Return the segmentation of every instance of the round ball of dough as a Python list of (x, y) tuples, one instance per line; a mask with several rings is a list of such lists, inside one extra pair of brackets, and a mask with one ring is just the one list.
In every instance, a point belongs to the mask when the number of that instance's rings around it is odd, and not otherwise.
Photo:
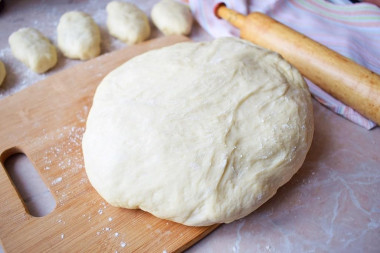
[(189, 7), (173, 0), (162, 0), (154, 6), (151, 12), (151, 17), (153, 22), (161, 32), (162, 32), (166, 35), (188, 35), (191, 31), (193, 20), (193, 18)]
[(27, 66), (32, 70), (37, 73), (43, 73), (55, 66), (57, 62), (57, 54), (56, 49), (46, 37), (42, 33), (37, 30), (33, 28), (22, 28), (11, 34), (9, 38), (9, 42), (13, 56), (16, 58)]
[(199, 226), (231, 222), (250, 213), (274, 195), (278, 188), (288, 181), (302, 165), (311, 143), (313, 132), (313, 114), (310, 93), (300, 73), (277, 54), (239, 39), (223, 38), (207, 43), (183, 43), (146, 53), (132, 59), (110, 73), (97, 88), (92, 107), (88, 117), (86, 130), (83, 137), (83, 150), (86, 172), (91, 183), (103, 198), (112, 205), (127, 208), (140, 208), (158, 217), (189, 225)]
[(117, 1), (113, 1), (108, 4), (106, 8), (107, 12), (107, 25), (109, 32), (111, 35), (128, 44), (135, 44), (143, 41), (147, 39), (150, 35), (151, 30), (150, 29), (149, 20), (145, 13), (139, 9), (135, 4)]
[(85, 13), (77, 11), (71, 11), (67, 12), (61, 16), (59, 23), (57, 27), (57, 33), (58, 47), (66, 57), (74, 59), (86, 60), (95, 57), (99, 55), (101, 50), (100, 43), (101, 45), (101, 38), (99, 29), (92, 17)]
[(4, 65), (2, 61), (0, 61), (0, 86), (1, 86), (6, 76), (6, 70)]

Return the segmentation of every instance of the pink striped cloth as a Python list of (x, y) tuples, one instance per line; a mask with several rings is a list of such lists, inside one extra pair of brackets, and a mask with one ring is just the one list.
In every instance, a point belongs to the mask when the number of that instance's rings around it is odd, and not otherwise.
[[(365, 3), (352, 4), (349, 0), (333, 0), (329, 1), (321, 0), (268, 0), (264, 1), (252, 0), (189, 0), (190, 7), (199, 24), (211, 35), (215, 37), (230, 36), (239, 36), (239, 31), (235, 28), (225, 21), (217, 18), (213, 14), (213, 9), (218, 3), (223, 2), (230, 8), (243, 14), (247, 14), (254, 11), (258, 11), (266, 14), (288, 26), (339, 53), (355, 61), (376, 73), (380, 73), (380, 8), (373, 4)], [(375, 127), (375, 123), (367, 119), (351, 108), (345, 105), (325, 92), (308, 80), (306, 80), (315, 99), (333, 111), (351, 121), (370, 130)]]

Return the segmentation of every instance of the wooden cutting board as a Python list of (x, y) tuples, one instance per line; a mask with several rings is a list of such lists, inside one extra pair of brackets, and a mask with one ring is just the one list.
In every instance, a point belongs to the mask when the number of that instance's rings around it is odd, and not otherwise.
[[(93, 95), (97, 86), (105, 75), (127, 60), (148, 50), (188, 40), (186, 37), (175, 36), (157, 39), (107, 54), (77, 65), (72, 68), (64, 70), (41, 81), (18, 93), (0, 101), (0, 185), (0, 239), (6, 252), (149, 252), (180, 252), (187, 248), (217, 227), (189, 227), (157, 218), (140, 210), (129, 210), (110, 206), (98, 195), (89, 182), (85, 172), (81, 148), (81, 141), (88, 112), (91, 107)], [(55, 198), (57, 205), (51, 213), (43, 217), (33, 217), (27, 211), (4, 167), (4, 161), (12, 154), (19, 152), (26, 154)]]

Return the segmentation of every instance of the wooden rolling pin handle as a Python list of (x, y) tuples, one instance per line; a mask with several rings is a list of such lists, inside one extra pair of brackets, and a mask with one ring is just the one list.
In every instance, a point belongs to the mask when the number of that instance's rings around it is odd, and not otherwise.
[(222, 18), (227, 21), (234, 26), (240, 29), (244, 26), (244, 24), (246, 21), (246, 16), (243, 15), (231, 9), (227, 8), (225, 4), (224, 3), (220, 3), (216, 5), (214, 9), (214, 13), (218, 18)]
[(240, 36), (256, 44), (274, 51), (278, 53), (294, 66), (307, 78), (324, 90), (347, 105), (353, 108), (362, 114), (380, 125), (380, 76), (347, 58), (280, 23), (262, 13), (255, 12), (245, 16), (232, 10), (222, 4), (217, 6), (215, 13), (235, 26), (240, 29)]

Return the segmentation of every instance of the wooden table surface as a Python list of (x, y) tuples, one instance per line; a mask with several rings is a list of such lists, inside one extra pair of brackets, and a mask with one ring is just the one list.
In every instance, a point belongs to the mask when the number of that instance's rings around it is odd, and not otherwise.
[[(368, 131), (336, 115), (313, 100), (315, 123), (315, 135), (310, 151), (304, 164), (300, 170), (274, 197), (252, 214), (240, 220), (221, 226), (201, 241), (188, 250), (188, 252), (358, 252), (378, 252), (380, 245), (380, 199), (378, 195), (380, 191), (380, 127)], [(41, 75), (35, 74), (13, 58), (7, 41), (10, 34), (21, 27), (31, 26), (41, 31), (56, 45), (56, 28), (60, 16), (65, 12), (71, 10), (80, 10), (91, 14), (101, 30), (102, 38), (102, 53), (110, 52), (127, 46), (108, 35), (105, 24), (106, 16), (105, 7), (108, 1), (82, 0), (58, 1), (60, 0), (38, 1), (7, 0), (5, 8), (0, 12), (0, 58), (6, 65), (8, 75), (4, 83), (0, 88), (0, 99), (11, 95), (51, 75), (80, 63), (79, 61), (65, 59), (60, 53), (58, 64), (53, 70)], [(190, 38), (197, 41), (212, 39), (198, 25), (194, 25)], [(148, 14), (155, 1), (134, 1)], [(163, 36), (157, 29), (153, 29), (152, 38)], [(123, 251), (128, 252), (128, 247), (124, 247)]]

